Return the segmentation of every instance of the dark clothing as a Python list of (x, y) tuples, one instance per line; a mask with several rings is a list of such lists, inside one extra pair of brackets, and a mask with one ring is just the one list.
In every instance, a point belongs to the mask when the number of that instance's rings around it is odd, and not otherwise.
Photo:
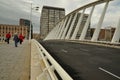
[(9, 42), (10, 38), (6, 38), (7, 45), (8, 43), (9, 45)]
[(23, 41), (20, 39), (20, 43), (21, 45)]
[(15, 34), (13, 39), (15, 43), (15, 47), (17, 47), (17, 42), (18, 44), (19, 39), (17, 34)]

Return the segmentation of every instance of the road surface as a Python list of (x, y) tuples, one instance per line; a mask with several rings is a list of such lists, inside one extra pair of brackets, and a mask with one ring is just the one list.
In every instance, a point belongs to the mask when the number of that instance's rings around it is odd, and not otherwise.
[(60, 41), (43, 41), (41, 42), (40, 42), (47, 50), (55, 59), (69, 74), (74, 80), (120, 80), (120, 49), (113, 48), (101, 46), (86, 44), (70, 42)]

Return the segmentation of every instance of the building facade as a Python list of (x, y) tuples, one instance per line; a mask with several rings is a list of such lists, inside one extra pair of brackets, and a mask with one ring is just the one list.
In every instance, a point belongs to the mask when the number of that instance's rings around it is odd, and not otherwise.
[[(19, 25), (22, 26), (27, 26), (28, 28), (27, 33), (29, 34), (27, 36), (29, 36), (30, 28), (30, 20), (24, 19), (21, 18), (19, 21)], [(33, 25), (31, 23), (31, 38), (33, 38)], [(27, 38), (28, 38), (29, 37), (27, 37)]]
[(12, 38), (17, 31), (18, 34), (22, 33), (26, 38), (28, 33), (28, 31), (27, 33), (28, 27), (26, 26), (13, 25), (1, 24), (0, 25), (0, 40), (5, 39), (6, 34), (9, 32), (10, 32)]
[(33, 39), (40, 40), (40, 34), (38, 33), (33, 33)]
[(43, 40), (49, 32), (54, 28), (56, 23), (60, 21), (58, 20), (61, 20), (65, 15), (65, 9), (63, 8), (53, 7), (47, 6), (43, 6), (40, 20), (40, 35)]
[[(115, 28), (111, 27), (112, 28), (105, 28), (100, 30), (100, 34), (99, 35), (98, 40), (105, 41), (111, 41), (115, 31)], [(91, 37), (92, 37), (95, 30), (95, 28), (91, 28)]]

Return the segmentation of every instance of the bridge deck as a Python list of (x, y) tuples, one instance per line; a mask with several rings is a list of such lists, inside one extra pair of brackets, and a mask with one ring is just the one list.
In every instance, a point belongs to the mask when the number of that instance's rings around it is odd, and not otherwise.
[[(103, 46), (94, 45), (78, 43), (71, 42), (59, 41), (43, 41), (45, 42), (40, 42), (56, 60), (69, 74), (70, 75), (72, 76), (74, 80), (119, 80), (120, 78), (120, 49), (107, 47)], [(107, 72), (108, 70), (110, 72)], [(109, 73), (111, 72), (112, 74)], [(105, 71), (106, 69), (107, 71)], [(113, 75), (114, 74), (116, 75)]]
[(1, 43), (0, 44), (0, 80), (29, 80), (30, 70), (30, 47), (28, 43), (28, 41), (24, 41), (22, 45), (19, 44), (18, 47), (14, 47), (14, 44), (12, 40), (10, 43), (11, 44)]

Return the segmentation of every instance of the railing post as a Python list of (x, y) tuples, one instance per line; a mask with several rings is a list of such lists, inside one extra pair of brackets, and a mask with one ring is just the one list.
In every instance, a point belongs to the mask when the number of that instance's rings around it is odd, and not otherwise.
[(67, 31), (69, 27), (70, 22), (72, 18), (72, 16), (71, 14), (68, 20), (67, 24), (63, 33), (61, 39), (64, 39)]
[(120, 20), (119, 18), (118, 24), (115, 30), (111, 43), (114, 43), (119, 42), (120, 38)]
[(79, 28), (82, 22), (85, 10), (84, 8), (82, 13), (83, 14), (81, 14), (76, 26), (72, 36), (71, 39), (74, 40), (75, 39), (77, 34), (79, 30)]
[(74, 26), (78, 13), (75, 13), (74, 17), (69, 29), (67, 34), (65, 38), (65, 39), (69, 39), (70, 37), (70, 35)]
[(99, 37), (100, 29), (102, 25), (105, 14), (108, 6), (109, 1), (107, 1), (103, 11), (98, 23), (96, 27), (97, 27), (95, 30), (92, 38), (91, 41), (97, 41), (98, 37)]
[(84, 40), (87, 32), (90, 21), (92, 15), (95, 7), (95, 5), (93, 5), (92, 10), (91, 9), (90, 15), (89, 15), (84, 27), (80, 36), (79, 40)]

